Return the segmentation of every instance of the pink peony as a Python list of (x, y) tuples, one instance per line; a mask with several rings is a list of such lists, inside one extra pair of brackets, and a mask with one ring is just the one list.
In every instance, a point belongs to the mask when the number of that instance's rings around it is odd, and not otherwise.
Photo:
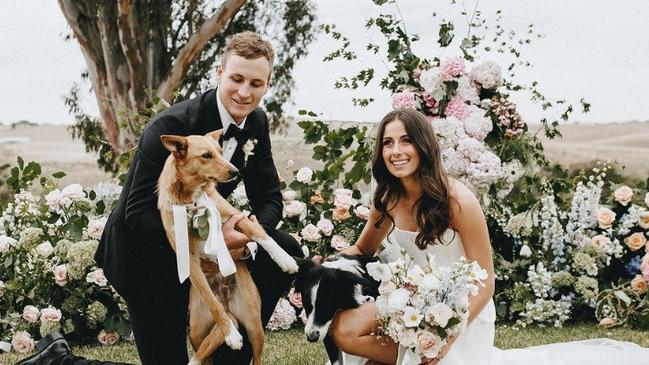
[(393, 108), (396, 109), (415, 108), (417, 107), (415, 99), (415, 95), (412, 91), (408, 90), (404, 90), (393, 95)]
[(448, 103), (444, 112), (447, 117), (454, 117), (462, 121), (464, 121), (471, 113), (471, 109), (469, 105), (465, 103), (465, 102), (462, 98), (458, 96), (454, 96)]
[(24, 307), (22, 317), (24, 319), (28, 322), (31, 323), (36, 323), (38, 320), (40, 313), (37, 307), (30, 305), (28, 305)]
[(97, 338), (99, 342), (103, 345), (113, 345), (117, 343), (119, 341), (120, 337), (118, 333), (114, 331), (108, 332), (107, 333), (104, 329), (98, 334)]
[(62, 315), (60, 310), (50, 306), (49, 307), (41, 309), (40, 313), (41, 315), (41, 321), (49, 321), (58, 322), (62, 319)]
[(440, 76), (443, 81), (450, 81), (457, 77), (462, 76), (465, 72), (465, 67), (463, 58), (455, 57), (457, 58), (450, 58), (445, 60), (441, 62), (440, 67)]
[(11, 341), (12, 346), (17, 353), (23, 354), (27, 354), (31, 353), (34, 349), (34, 342), (31, 336), (27, 332), (23, 331), (19, 331), (14, 334)]
[(60, 286), (64, 286), (66, 285), (68, 281), (67, 270), (67, 266), (64, 264), (56, 266), (53, 269), (54, 279), (56, 284)]
[(303, 306), (301, 293), (297, 292), (296, 292), (294, 288), (291, 288), (288, 294), (288, 299), (290, 303), (294, 306), (298, 308), (302, 308)]
[(103, 287), (107, 285), (107, 280), (102, 269), (100, 268), (91, 272), (86, 275), (86, 282), (91, 283), (97, 284), (101, 287)]

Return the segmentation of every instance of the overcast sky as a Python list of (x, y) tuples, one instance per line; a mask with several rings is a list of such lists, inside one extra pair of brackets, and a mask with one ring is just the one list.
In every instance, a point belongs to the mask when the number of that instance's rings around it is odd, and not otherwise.
[[(593, 104), (589, 114), (576, 114), (574, 120), (584, 122), (645, 121), (649, 119), (649, 0), (482, 0), (479, 5), (484, 17), (491, 18), (497, 9), (503, 10), (503, 26), (523, 32), (533, 22), (536, 31), (546, 35), (524, 50), (524, 56), (534, 64), (534, 68), (519, 72), (520, 81), (538, 80), (547, 96), (575, 101), (583, 97)], [(63, 96), (86, 67), (77, 42), (64, 42), (63, 37), (69, 31), (56, 1), (30, 0), (0, 0), (3, 10), (0, 15), (0, 122), (13, 122), (24, 119), (41, 123), (73, 123), (73, 118), (63, 104)], [(333, 83), (338, 76), (351, 74), (362, 67), (374, 64), (380, 77), (386, 70), (378, 57), (361, 56), (356, 64), (346, 62), (322, 63), (322, 57), (336, 46), (324, 35), (311, 45), (309, 56), (298, 63), (295, 72), (296, 86), (292, 111), (303, 108), (322, 113), (325, 119), (378, 121), (390, 108), (390, 94), (375, 87), (357, 96), (372, 95), (378, 101), (368, 109), (352, 106), (350, 92), (333, 89)], [(459, 39), (464, 31), (462, 19), (455, 16), (458, 6), (450, 6), (448, 0), (402, 0), (397, 2), (409, 31), (423, 36), (416, 52), (425, 58), (455, 56), (453, 49), (441, 53), (435, 46), (434, 32), (441, 18), (454, 18)], [(378, 40), (378, 36), (364, 29), (366, 15), (376, 14), (377, 9), (370, 0), (317, 0), (319, 23), (334, 23), (361, 48), (371, 39)], [(519, 108), (528, 122), (537, 121), (543, 114), (524, 98), (516, 98)], [(85, 110), (96, 114), (93, 95), (83, 94)], [(476, 2), (467, 0), (466, 5), (469, 9)]]

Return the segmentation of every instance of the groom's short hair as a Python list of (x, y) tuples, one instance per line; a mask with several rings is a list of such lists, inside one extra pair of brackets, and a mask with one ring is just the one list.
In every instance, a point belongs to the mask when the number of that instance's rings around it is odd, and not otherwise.
[(266, 58), (272, 68), (274, 57), (274, 51), (271, 44), (256, 33), (251, 31), (245, 31), (234, 35), (229, 41), (221, 58), (221, 66), (225, 67), (228, 57), (233, 54), (237, 55), (249, 60), (256, 59), (262, 57)]

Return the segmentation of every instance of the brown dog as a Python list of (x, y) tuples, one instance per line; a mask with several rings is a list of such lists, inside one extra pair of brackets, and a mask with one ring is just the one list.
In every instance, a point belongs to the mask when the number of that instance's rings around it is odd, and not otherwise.
[[(190, 338), (195, 354), (189, 364), (212, 364), (209, 355), (224, 342), (233, 349), (240, 349), (242, 345), (242, 337), (237, 329), (237, 324), (242, 325), (248, 334), (253, 354), (253, 364), (260, 364), (264, 339), (264, 335), (260, 312), (260, 296), (245, 263), (239, 260), (236, 261), (236, 274), (225, 278), (219, 274), (209, 278), (202, 272), (200, 262), (205, 242), (197, 235), (189, 231), (189, 278), (191, 283), (189, 302), (190, 324)], [(158, 182), (158, 205), (167, 236), (174, 250), (176, 250), (172, 205), (188, 205), (194, 203), (204, 193), (213, 201), (223, 221), (240, 212), (230, 205), (215, 189), (215, 184), (231, 180), (239, 171), (221, 156), (221, 149), (218, 142), (222, 129), (203, 136), (181, 136), (161, 135), (162, 145), (172, 153), (166, 161)], [(237, 223), (236, 228), (261, 245), (285, 272), (296, 272), (298, 267), (294, 259), (281, 249), (259, 224), (245, 218)]]

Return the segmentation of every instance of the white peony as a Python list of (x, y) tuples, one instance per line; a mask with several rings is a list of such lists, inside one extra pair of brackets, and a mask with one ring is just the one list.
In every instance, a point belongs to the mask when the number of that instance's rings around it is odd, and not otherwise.
[(438, 326), (445, 327), (448, 323), (448, 322), (453, 316), (453, 310), (449, 306), (444, 303), (436, 303), (427, 310), (426, 317), (427, 321), (431, 322), (435, 322)]

